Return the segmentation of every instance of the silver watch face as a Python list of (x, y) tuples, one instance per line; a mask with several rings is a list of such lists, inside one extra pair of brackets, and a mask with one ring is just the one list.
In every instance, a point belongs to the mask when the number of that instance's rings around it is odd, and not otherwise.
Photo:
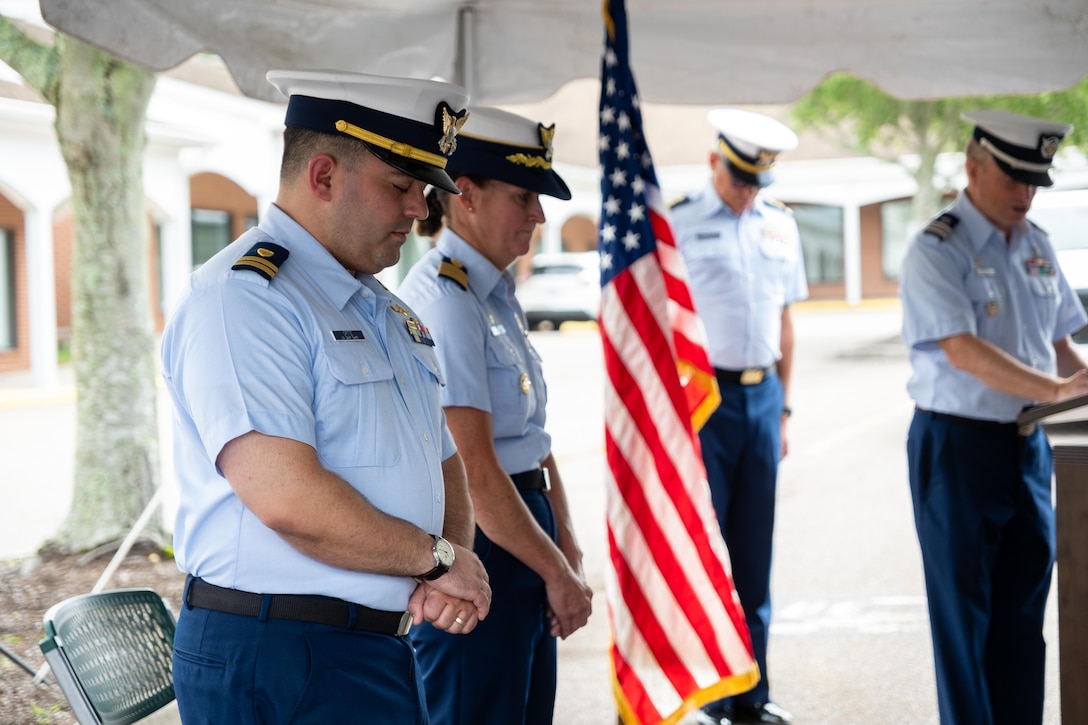
[(452, 545), (444, 538), (439, 536), (435, 538), (434, 551), (438, 559), (439, 565), (447, 568), (452, 567), (455, 559), (455, 553)]

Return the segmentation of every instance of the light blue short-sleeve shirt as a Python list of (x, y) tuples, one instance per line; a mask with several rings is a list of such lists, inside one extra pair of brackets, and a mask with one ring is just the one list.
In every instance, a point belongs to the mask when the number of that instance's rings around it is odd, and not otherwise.
[[(413, 312), (371, 276), (350, 274), (308, 233), (274, 205), (259, 224), (192, 274), (188, 293), (168, 323), (162, 342), (163, 375), (174, 405), (174, 458), (180, 501), (175, 527), (175, 553), (180, 569), (216, 585), (261, 593), (325, 594), (385, 610), (404, 610), (415, 583), (412, 579), (342, 570), (315, 560), (295, 550), (244, 506), (215, 465), (224, 444), (250, 431), (296, 440), (314, 447), (323, 466), (345, 480), (378, 508), (436, 534), (442, 531), (445, 503), (441, 462), (456, 452), (440, 403), (441, 376), (438, 361)], [(271, 281), (250, 269), (231, 270), (235, 262), (262, 243), (274, 243), (290, 251)]]
[(903, 339), (909, 349), (913, 372), (907, 391), (921, 409), (986, 420), (1012, 423), (1022, 408), (1033, 401), (994, 390), (969, 373), (953, 367), (937, 342), (955, 335), (970, 334), (986, 340), (1029, 367), (1050, 375), (1056, 372), (1055, 342), (1081, 328), (1088, 320), (1081, 303), (1057, 265), (1055, 252), (1045, 232), (1027, 221), (1013, 228), (1010, 241), (982, 215), (963, 191), (955, 202), (914, 238), (905, 255), (900, 272), (900, 295), (903, 305)]
[(738, 215), (722, 201), (709, 181), (705, 187), (670, 208), (670, 217), (678, 248), (685, 263), (695, 308), (706, 329), (710, 362), (716, 368), (732, 370), (772, 366), (781, 356), (781, 318), (784, 307), (809, 296), (798, 229), (791, 212), (783, 206), (760, 195), (750, 208)]
[[(417, 311), (431, 332), (446, 382), (441, 394), (443, 405), (469, 407), (491, 413), (494, 445), (500, 462), (507, 473), (518, 473), (538, 467), (550, 451), (551, 439), (545, 428), (547, 394), (539, 355), (530, 342), (525, 317), (515, 297), (515, 282), (508, 271), (501, 271), (458, 235), (446, 228), (431, 249), (411, 270), (396, 291)], [(438, 274), (444, 258), (460, 261), (467, 273), (467, 290), (453, 279)]]

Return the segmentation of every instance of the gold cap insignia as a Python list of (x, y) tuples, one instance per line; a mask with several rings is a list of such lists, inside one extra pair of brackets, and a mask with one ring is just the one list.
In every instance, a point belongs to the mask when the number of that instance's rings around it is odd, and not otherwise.
[(759, 152), (757, 165), (761, 167), (772, 167), (775, 163), (778, 152), (774, 152), (761, 149)]
[(553, 157), (553, 141), (555, 133), (555, 124), (546, 127), (542, 124), (538, 124), (538, 126), (541, 143), (545, 150), (545, 158), (550, 162)]
[(448, 104), (441, 102), (437, 112), (443, 135), (438, 144), (440, 151), (447, 156), (451, 155), (456, 149), (456, 136), (463, 127), (469, 116), (467, 109), (463, 110), (459, 113), (455, 112)]
[(1047, 159), (1051, 159), (1055, 155), (1062, 140), (1062, 137), (1050, 136), (1045, 136), (1041, 138), (1040, 145), (1040, 151), (1042, 156)]

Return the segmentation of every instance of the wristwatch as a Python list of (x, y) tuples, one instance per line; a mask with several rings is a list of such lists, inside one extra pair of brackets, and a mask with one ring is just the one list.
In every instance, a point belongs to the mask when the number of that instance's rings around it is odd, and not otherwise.
[(455, 556), (455, 552), (452, 545), (445, 539), (438, 535), (432, 535), (434, 540), (432, 551), (436, 566), (427, 572), (416, 577), (416, 579), (431, 581), (436, 579), (447, 573), (454, 564)]

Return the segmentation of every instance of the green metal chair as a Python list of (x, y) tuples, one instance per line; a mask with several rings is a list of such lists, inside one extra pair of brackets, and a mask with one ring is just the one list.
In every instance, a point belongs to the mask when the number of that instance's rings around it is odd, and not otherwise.
[(175, 700), (171, 666), (175, 624), (174, 615), (161, 597), (149, 588), (112, 590), (76, 596), (54, 605), (45, 614), (43, 620), (45, 635), (40, 647), (79, 724), (125, 725), (141, 720)]

